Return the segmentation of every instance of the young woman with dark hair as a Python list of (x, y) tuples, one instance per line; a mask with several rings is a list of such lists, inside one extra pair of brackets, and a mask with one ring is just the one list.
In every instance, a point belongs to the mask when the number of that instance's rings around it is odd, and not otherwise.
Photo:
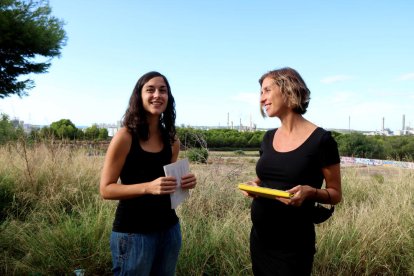
[[(141, 77), (138, 81), (129, 100), (129, 105), (124, 115), (123, 126), (112, 139), (107, 151), (101, 176), (100, 187), (101, 196), (105, 199), (120, 200), (117, 207), (110, 240), (114, 275), (174, 275), (181, 244), (181, 234), (179, 220), (174, 209), (171, 209), (170, 195), (175, 191), (177, 184), (175, 177), (166, 177), (163, 170), (163, 166), (177, 161), (180, 146), (180, 142), (176, 136), (175, 121), (176, 116), (174, 99), (168, 81), (165, 76), (157, 72), (149, 72)], [(181, 189), (193, 189), (197, 183), (194, 175), (190, 173), (181, 178)]]

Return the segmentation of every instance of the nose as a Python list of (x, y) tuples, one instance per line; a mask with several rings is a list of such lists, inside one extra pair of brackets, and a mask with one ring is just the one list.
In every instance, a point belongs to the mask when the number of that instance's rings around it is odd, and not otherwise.
[(264, 93), (261, 93), (260, 98), (260, 103), (262, 103), (262, 105), (265, 101), (266, 100), (265, 97)]
[(160, 89), (156, 89), (153, 95), (153, 96), (157, 98), (161, 96), (161, 92)]

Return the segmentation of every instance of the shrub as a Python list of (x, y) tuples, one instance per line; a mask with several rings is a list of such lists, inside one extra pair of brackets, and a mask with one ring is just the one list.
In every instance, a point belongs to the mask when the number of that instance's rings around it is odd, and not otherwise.
[(187, 155), (190, 162), (201, 163), (207, 163), (208, 156), (209, 154), (207, 149), (203, 148), (192, 148), (188, 150)]

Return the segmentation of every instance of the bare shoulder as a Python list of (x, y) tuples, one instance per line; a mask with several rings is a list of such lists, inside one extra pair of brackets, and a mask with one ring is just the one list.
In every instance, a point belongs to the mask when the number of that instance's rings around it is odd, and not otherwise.
[(306, 119), (301, 128), (299, 128), (298, 137), (299, 135), (300, 139), (305, 140), (314, 133), (314, 132), (318, 127), (318, 126), (311, 122), (307, 120)]
[(114, 148), (117, 150), (125, 151), (125, 150), (129, 151), (130, 146), (132, 142), (132, 136), (130, 132), (127, 128), (123, 127), (122, 127), (114, 136), (111, 141), (110, 146), (110, 148)]
[(132, 139), (132, 136), (130, 132), (126, 127), (122, 127), (121, 129), (117, 131), (114, 137), (114, 138), (123, 139)]
[(306, 119), (304, 126), (304, 128), (303, 128), (305, 132), (309, 134), (315, 131), (318, 127), (318, 126), (311, 122), (307, 120)]
[(180, 141), (178, 137), (176, 135), (173, 145), (173, 147), (180, 146)]

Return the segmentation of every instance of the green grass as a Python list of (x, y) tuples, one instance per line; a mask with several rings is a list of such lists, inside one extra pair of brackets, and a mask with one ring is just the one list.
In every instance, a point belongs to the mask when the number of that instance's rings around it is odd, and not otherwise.
[[(0, 146), (0, 275), (74, 275), (73, 270), (80, 268), (86, 269), (86, 275), (111, 275), (111, 261), (109, 239), (116, 202), (101, 200), (98, 190), (99, 176), (104, 156), (95, 156), (82, 149), (72, 149), (61, 144), (41, 144), (30, 146), (23, 143)], [(337, 206), (333, 217), (317, 227), (317, 252), (315, 256), (314, 275), (414, 275), (414, 170), (363, 167), (359, 168), (342, 168), (343, 201)], [(237, 183), (253, 179), (255, 175), (255, 161), (258, 157), (250, 154), (212, 152), (207, 164), (192, 164), (191, 169), (198, 177), (198, 186), (191, 192), (191, 196), (178, 209), (182, 229), (183, 243), (176, 275), (252, 275), (249, 253), (250, 211), (250, 199), (244, 198), (237, 189)]]

